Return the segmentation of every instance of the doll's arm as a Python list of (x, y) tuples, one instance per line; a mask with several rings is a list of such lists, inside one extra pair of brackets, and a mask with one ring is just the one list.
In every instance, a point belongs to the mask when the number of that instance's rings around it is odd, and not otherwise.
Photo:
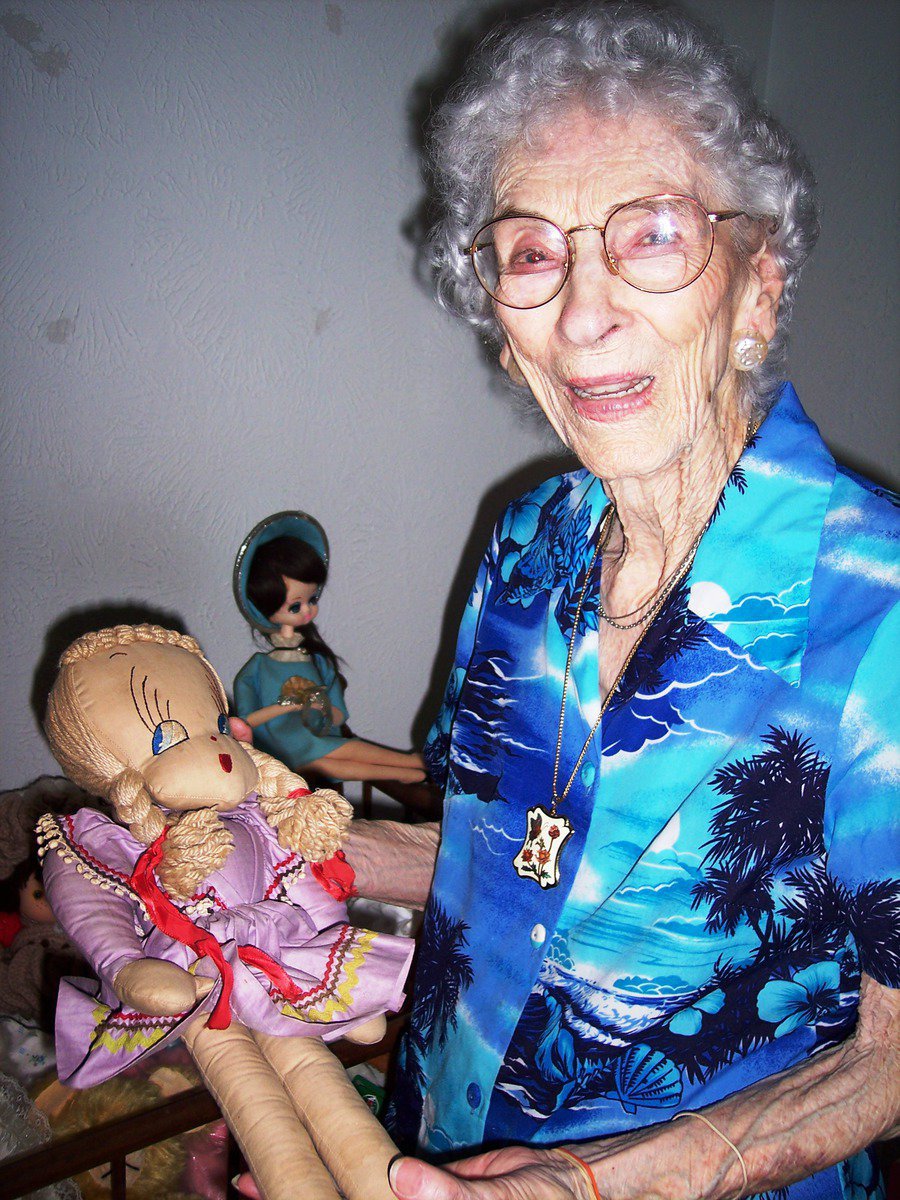
[(102, 981), (111, 986), (119, 970), (128, 963), (144, 957), (142, 942), (135, 925), (135, 909), (133, 901), (127, 896), (104, 890), (90, 882), (54, 850), (49, 850), (43, 858), (43, 877), (45, 889), (53, 911), (69, 938)]
[(382, 820), (354, 820), (351, 824), (349, 838), (345, 848), (347, 856), (356, 874), (356, 887), (361, 897), (423, 909), (430, 890), (440, 839), (440, 826), (436, 823), (411, 825)]
[(257, 673), (258, 656), (254, 656), (241, 670), (235, 679), (234, 690), (235, 709), (238, 715), (254, 729), (279, 715), (284, 715), (285, 708), (276, 703), (266, 705), (262, 703), (263, 698), (260, 691)]
[(185, 1011), (210, 990), (215, 981), (204, 977), (195, 977), (175, 964), (145, 957), (142, 940), (135, 925), (136, 905), (128, 896), (105, 890), (90, 882), (54, 850), (49, 850), (42, 861), (44, 886), (54, 912), (66, 933), (99, 978), (129, 1008), (152, 1015), (172, 1015)]
[(289, 706), (285, 706), (278, 704), (272, 704), (248, 713), (242, 714), (242, 718), (254, 729), (265, 723), (280, 716), (284, 716), (286, 712), (290, 711)]

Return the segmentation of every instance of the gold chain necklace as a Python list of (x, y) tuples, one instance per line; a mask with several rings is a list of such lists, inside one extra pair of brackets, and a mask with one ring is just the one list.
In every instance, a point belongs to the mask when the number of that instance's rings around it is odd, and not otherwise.
[[(691, 544), (686, 554), (669, 577), (664, 581), (656, 595), (634, 610), (614, 618), (605, 611), (601, 601), (598, 597), (598, 615), (611, 626), (622, 631), (628, 631), (651, 621), (661, 609), (670, 593), (687, 573), (702, 539), (711, 521), (707, 521)], [(646, 613), (635, 621), (628, 623), (621, 623), (623, 618), (635, 615), (648, 605), (650, 605)]]
[[(559, 882), (559, 858), (562, 848), (575, 830), (568, 818), (558, 814), (557, 809), (566, 799), (606, 711), (646, 634), (646, 628), (637, 638), (614, 681), (589, 732), (562, 793), (558, 792), (559, 769), (568, 689), (577, 631), (588, 586), (599, 555), (610, 537), (615, 508), (610, 501), (603, 519), (603, 526), (587, 570), (577, 605), (569, 642), (564, 676), (549, 811), (539, 804), (528, 810), (526, 835), (522, 846), (513, 860), (513, 866), (520, 877), (535, 880), (542, 888), (555, 887)], [(715, 509), (692, 543), (687, 553), (662, 588), (645, 617), (629, 625), (618, 625), (604, 613), (598, 599), (599, 612), (609, 624), (625, 630), (646, 624), (657, 615), (668, 597), (689, 571), (703, 536), (712, 522)], [(742, 453), (762, 422), (749, 422)]]
[(604, 523), (587, 570), (577, 605), (569, 641), (563, 686), (552, 788), (552, 801), (549, 811), (539, 804), (528, 810), (526, 835), (522, 846), (513, 860), (513, 866), (519, 876), (536, 882), (543, 888), (556, 886), (559, 881), (559, 854), (575, 828), (567, 818), (557, 814), (557, 806), (565, 800), (593, 737), (606, 710), (607, 706), (632, 658), (640, 639), (628, 656), (593, 725), (561, 797), (557, 793), (557, 786), (567, 693), (576, 636), (587, 589), (599, 555), (610, 535), (614, 507), (610, 502), (604, 517)]
[[(660, 610), (669, 594), (688, 571), (701, 541), (712, 520), (712, 513), (690, 546), (685, 556), (672, 573), (664, 582), (656, 594), (633, 610), (614, 617), (607, 613), (602, 604), (602, 599), (598, 599), (598, 616), (611, 626), (621, 631), (628, 631), (651, 621)], [(738, 461), (762, 423), (760, 419), (755, 420), (751, 418), (748, 422), (744, 441)], [(633, 622), (622, 624), (625, 618), (635, 616), (645, 608), (649, 610)]]
[(528, 810), (526, 835), (522, 846), (513, 860), (513, 866), (519, 876), (535, 881), (543, 888), (555, 887), (559, 882), (559, 859), (562, 848), (574, 831), (574, 827), (567, 817), (558, 814), (557, 806), (565, 801), (600, 723), (643, 638), (643, 634), (637, 639), (603, 702), (561, 795), (557, 791), (567, 695), (578, 625), (588, 587), (598, 556), (609, 538), (614, 508), (610, 503), (604, 518), (604, 525), (588, 567), (576, 610), (569, 642), (564, 677), (551, 793), (552, 799), (549, 811), (539, 804)]

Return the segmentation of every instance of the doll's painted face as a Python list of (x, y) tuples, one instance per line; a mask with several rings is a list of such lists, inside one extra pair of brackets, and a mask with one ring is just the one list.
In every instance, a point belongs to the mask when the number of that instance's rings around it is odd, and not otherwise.
[(229, 732), (228, 721), (214, 682), (200, 658), (184, 648), (149, 642), (136, 642), (104, 651), (74, 665), (76, 690), (87, 723), (102, 746), (121, 762), (139, 772), (157, 803), (176, 812), (210, 807), (224, 812), (237, 806), (257, 785), (257, 771), (251, 759)]
[(22, 918), (43, 923), (51, 923), (56, 920), (49, 902), (46, 897), (43, 884), (36, 874), (32, 873), (21, 887), (19, 895), (20, 899), (19, 912)]
[(283, 605), (268, 618), (278, 627), (281, 634), (286, 636), (314, 621), (317, 616), (321, 591), (321, 585), (313, 583), (304, 583), (282, 575), (285, 586), (285, 599)]

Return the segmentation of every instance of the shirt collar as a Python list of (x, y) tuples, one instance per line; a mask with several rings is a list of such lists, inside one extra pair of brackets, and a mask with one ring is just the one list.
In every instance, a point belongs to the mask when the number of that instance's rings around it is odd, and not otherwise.
[(773, 670), (791, 684), (798, 684), (807, 635), (811, 584), (821, 532), (835, 473), (835, 464), (814, 423), (805, 415), (793, 386), (786, 382), (762, 425), (745, 450), (723, 492), (718, 511), (701, 542), (688, 578), (691, 611), (707, 620), (740, 646), (755, 664)]

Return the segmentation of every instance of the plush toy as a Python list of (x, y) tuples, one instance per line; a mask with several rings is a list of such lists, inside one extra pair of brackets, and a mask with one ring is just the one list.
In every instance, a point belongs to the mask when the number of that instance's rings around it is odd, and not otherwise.
[(284, 511), (265, 518), (250, 532), (239, 550), (234, 567), (234, 592), (239, 608), (249, 624), (269, 640), (272, 650), (254, 655), (239, 671), (234, 686), (236, 713), (253, 727), (255, 743), (296, 770), (312, 768), (329, 778), (360, 781), (373, 780), (422, 785), (427, 774), (420, 753), (400, 751), (350, 735), (346, 728), (347, 711), (338, 659), (317, 630), (315, 622), (328, 572), (329, 548), (323, 527), (312, 517), (300, 511)]
[(396, 1150), (323, 1042), (342, 1036), (372, 1042), (384, 1031), (384, 1012), (399, 1008), (412, 949), (409, 939), (359, 930), (348, 925), (345, 902), (354, 876), (339, 847), (349, 825), (350, 805), (332, 790), (314, 792), (278, 762), (230, 737), (223, 686), (193, 639), (155, 626), (119, 627), (79, 638), (63, 655), (48, 706), (46, 732), (55, 756), (72, 779), (111, 800), (118, 821), (88, 810), (61, 819), (48, 815), (38, 823), (46, 889), (54, 911), (100, 981), (64, 980), (57, 1008), (57, 1057), (60, 1078), (80, 1088), (104, 1081), (180, 1034), (236, 1136), (265, 1200), (335, 1200), (334, 1180), (350, 1200), (388, 1200), (387, 1165)]
[[(54, 1136), (63, 1137), (82, 1132), (89, 1132), (100, 1124), (150, 1109), (175, 1094), (185, 1086), (197, 1086), (197, 1082), (183, 1069), (160, 1065), (159, 1069), (149, 1069), (146, 1076), (130, 1073), (83, 1090), (71, 1091), (65, 1100), (49, 1118)], [(205, 1129), (197, 1139), (190, 1134), (181, 1134), (129, 1154), (125, 1161), (128, 1200), (201, 1200), (202, 1192), (185, 1184), (192, 1140), (210, 1141), (209, 1131)], [(108, 1200), (111, 1195), (111, 1178), (108, 1163), (75, 1176), (82, 1200)], [(224, 1192), (220, 1187), (217, 1191), (220, 1198)]]

